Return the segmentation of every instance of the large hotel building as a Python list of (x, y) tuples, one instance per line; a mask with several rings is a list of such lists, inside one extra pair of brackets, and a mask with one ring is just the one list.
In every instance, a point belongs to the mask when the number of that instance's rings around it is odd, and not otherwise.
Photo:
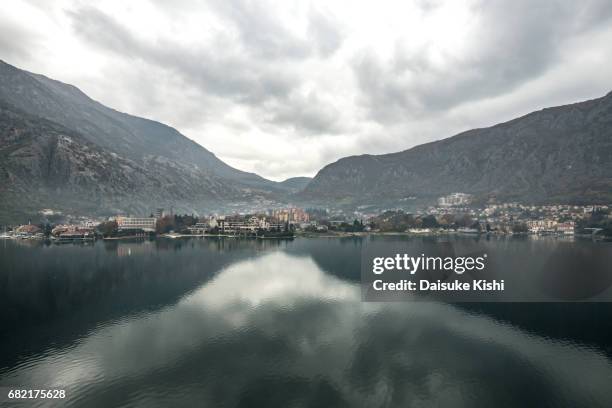
[(118, 216), (115, 219), (119, 229), (140, 229), (151, 232), (155, 231), (156, 225), (156, 218), (138, 218)]

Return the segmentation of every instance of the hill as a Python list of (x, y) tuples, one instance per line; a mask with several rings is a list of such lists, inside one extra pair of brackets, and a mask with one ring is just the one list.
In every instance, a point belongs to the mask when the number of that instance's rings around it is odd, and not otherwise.
[(229, 207), (235, 210), (284, 201), (293, 188), (229, 166), (209, 151), (172, 128), (161, 123), (116, 111), (95, 101), (75, 87), (43, 76), (22, 70), (0, 61), (0, 105), (1, 109), (0, 146), (2, 181), (0, 204), (0, 215), (23, 214), (23, 218), (37, 212), (42, 208), (50, 208), (73, 213), (106, 214), (118, 212), (147, 213), (157, 207), (172, 207), (178, 211), (202, 213)]
[(510, 121), (487, 128), (470, 130), (446, 139), (418, 146), (398, 153), (347, 157), (323, 167), (300, 195), (305, 199), (315, 202), (335, 201), (344, 205), (395, 203), (404, 200), (433, 203), (436, 198), (454, 192), (469, 193), (484, 201), (494, 195), (497, 199), (536, 203), (571, 203), (612, 202), (612, 93), (601, 98), (569, 105), (544, 109)]

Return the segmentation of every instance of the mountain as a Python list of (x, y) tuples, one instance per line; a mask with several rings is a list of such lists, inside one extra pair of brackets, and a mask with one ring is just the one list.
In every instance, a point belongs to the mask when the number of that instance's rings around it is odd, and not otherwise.
[(240, 190), (227, 184), (225, 180), (210, 173), (203, 177), (203, 172), (194, 172), (189, 168), (168, 160), (152, 159), (142, 162), (120, 156), (88, 141), (82, 134), (51, 121), (31, 115), (0, 102), (0, 213), (19, 216), (21, 212), (31, 214), (42, 208), (59, 209), (66, 212), (92, 214), (129, 211), (139, 214), (148, 214), (154, 205), (183, 208), (192, 208), (194, 201), (202, 207), (213, 208), (220, 205), (226, 200), (241, 195)]
[(94, 101), (76, 87), (22, 70), (0, 61), (0, 103), (2, 114), (0, 145), (2, 180), (0, 204), (0, 213), (19, 211), (30, 213), (42, 208), (51, 208), (79, 213), (95, 209), (97, 213), (121, 212), (144, 213), (156, 207), (173, 207), (178, 211), (201, 212), (218, 209), (229, 203), (236, 209), (253, 205), (281, 201), (293, 190), (287, 186), (229, 166), (203, 147), (184, 136), (174, 129), (161, 123), (119, 112)]
[(311, 177), (293, 177), (285, 180), (279, 183), (282, 187), (288, 191), (295, 193), (302, 191), (306, 186), (312, 179)]
[(470, 130), (450, 138), (418, 146), (398, 153), (347, 157), (325, 167), (312, 179), (298, 176), (278, 183), (231, 167), (201, 146), (164, 124), (118, 112), (95, 101), (73, 86), (22, 70), (0, 61), (0, 218), (12, 221), (25, 218), (45, 208), (76, 214), (109, 214), (123, 212), (147, 214), (156, 207), (172, 208), (181, 212), (237, 211), (249, 208), (265, 208), (289, 202), (341, 206), (416, 204), (433, 203), (437, 197), (454, 192), (471, 193), (480, 201), (494, 196), (499, 200), (532, 203), (579, 203), (612, 201), (612, 93), (599, 99), (546, 109), (488, 128)]
[(276, 183), (265, 179), (255, 174), (241, 171), (233, 168), (226, 164), (209, 151), (181, 134), (176, 130), (161, 123), (119, 112), (94, 101), (74, 86), (50, 79), (42, 75), (30, 73), (0, 61), (0, 100), (12, 105), (30, 114), (42, 117), (82, 133), (86, 139), (116, 153), (135, 160), (159, 156), (198, 168), (211, 171), (225, 178), (240, 181), (248, 185), (276, 187)]
[(421, 203), (433, 203), (436, 198), (454, 192), (471, 193), (480, 201), (494, 196), (499, 200), (513, 200), (529, 203), (565, 203), (612, 202), (612, 92), (604, 97), (574, 104), (544, 109), (510, 121), (487, 128), (470, 130), (446, 139), (421, 145), (398, 153), (346, 157), (323, 168), (300, 194), (302, 198), (314, 202), (334, 202), (347, 205), (361, 205), (405, 202), (412, 200)]

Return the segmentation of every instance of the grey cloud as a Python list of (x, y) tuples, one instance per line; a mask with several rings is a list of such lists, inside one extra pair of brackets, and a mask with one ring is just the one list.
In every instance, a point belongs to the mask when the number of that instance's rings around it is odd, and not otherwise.
[(279, 104), (275, 106), (268, 105), (264, 106), (264, 111), (273, 112), (267, 115), (266, 121), (282, 126), (291, 127), (298, 130), (303, 129), (311, 134), (332, 133), (340, 130), (340, 112), (322, 101), (315, 93), (311, 92), (307, 96), (297, 95), (290, 95), (287, 103)]
[(32, 50), (36, 49), (37, 42), (39, 41), (39, 36), (29, 31), (22, 26), (17, 24), (14, 22), (0, 16), (0, 58), (5, 59), (13, 63), (30, 59)]
[(208, 2), (220, 16), (233, 24), (241, 39), (247, 53), (260, 58), (272, 59), (291, 58), (303, 59), (309, 56), (312, 51), (311, 45), (306, 41), (294, 35), (273, 13), (274, 6), (265, 2), (238, 0), (216, 0)]
[(137, 56), (143, 52), (143, 46), (131, 34), (128, 30), (119, 24), (108, 15), (93, 7), (87, 7), (72, 11), (66, 11), (71, 18), (75, 32), (90, 42), (104, 49), (110, 50), (120, 55), (133, 56)]
[[(475, 25), (458, 30), (471, 36), (460, 39), (463, 49), (433, 63), (429, 57), (431, 49), (409, 50), (399, 39), (388, 59), (377, 56), (381, 50), (360, 49), (359, 36), (372, 33), (372, 48), (388, 35), (407, 38), (401, 27), (357, 26), (343, 13), (349, 6), (337, 7), (320, 2), (298, 7), (244, 0), (180, 0), (175, 1), (149, 0), (163, 22), (174, 27), (185, 19), (191, 34), (195, 16), (202, 14), (215, 20), (205, 42), (183, 36), (176, 43), (161, 24), (153, 41), (129, 24), (82, 2), (64, 9), (48, 6), (53, 14), (68, 13), (75, 39), (95, 51), (100, 68), (76, 77), (54, 60), (50, 47), (61, 43), (66, 36), (49, 35), (44, 54), (24, 26), (5, 24), (0, 16), (0, 58), (37, 61), (40, 69), (32, 62), (26, 67), (76, 84), (111, 106), (172, 124), (228, 159), (253, 153), (238, 142), (225, 145), (214, 132), (243, 139), (251, 135), (264, 134), (269, 154), (250, 161), (239, 157), (249, 170), (262, 170), (266, 176), (290, 175), (294, 168), (283, 158), (293, 153), (279, 150), (292, 146), (305, 151), (295, 174), (312, 174), (323, 165), (345, 155), (396, 151), (477, 126), (484, 126), (546, 106), (573, 101), (603, 93), (609, 81), (603, 76), (593, 79), (593, 62), (608, 61), (602, 35), (612, 14), (612, 6), (608, 1), (590, 0), (581, 3), (564, 0), (510, 2), (497, 0), (469, 4)], [(427, 19), (444, 10), (445, 0), (415, 0), (420, 9), (419, 18)], [(590, 67), (579, 68), (568, 56), (575, 52), (578, 43), (587, 58), (594, 54)], [(372, 11), (374, 19), (389, 14), (384, 6)], [(285, 16), (285, 11), (301, 22), (297, 28)]]
[[(239, 36), (245, 51), (252, 56), (269, 59), (304, 59), (312, 56), (315, 51), (325, 57), (329, 56), (341, 46), (343, 38), (340, 28), (340, 22), (331, 16), (313, 7), (309, 10), (307, 35), (303, 38), (298, 37), (289, 29), (288, 25), (275, 15), (275, 4), (269, 1), (227, 0), (210, 0), (203, 3), (212, 9), (218, 17), (227, 22)], [(201, 8), (202, 3), (194, 0), (182, 0), (170, 3), (162, 0), (152, 0), (165, 13), (182, 16), (188, 14), (193, 10)]]
[(330, 17), (317, 10), (311, 10), (310, 14), (308, 31), (309, 35), (314, 41), (320, 54), (324, 56), (329, 56), (339, 49), (343, 40), (343, 36), (338, 27), (341, 24)]
[[(153, 44), (139, 39), (109, 16), (94, 8), (83, 8), (70, 13), (75, 31), (91, 43), (120, 57), (141, 59), (149, 63), (175, 71), (183, 77), (187, 83), (201, 86), (203, 92), (232, 98), (239, 101), (257, 103), (269, 97), (282, 97), (288, 93), (295, 82), (295, 78), (281, 72), (275, 72), (265, 67), (247, 63), (243, 57), (224, 51), (224, 41), (221, 37), (217, 46), (210, 50), (199, 49), (195, 50), (187, 49), (176, 44), (161, 40)], [(250, 69), (244, 69), (250, 65)]]
[(566, 1), (538, 2), (524, 1), (506, 2), (498, 1), (482, 2), (474, 9), (482, 20), (474, 35), (466, 40), (471, 46), (464, 55), (448, 62), (442, 69), (427, 60), (426, 49), (417, 54), (406, 54), (399, 45), (390, 61), (382, 61), (365, 50), (353, 60), (353, 68), (363, 96), (363, 103), (368, 107), (373, 118), (383, 123), (413, 116), (418, 116), (452, 108), (463, 103), (506, 93), (545, 72), (557, 62), (568, 40), (584, 32), (599, 27), (612, 16), (612, 4), (605, 1), (595, 0), (581, 3)]
[[(245, 53), (223, 33), (218, 34), (212, 46), (205, 48), (188, 48), (161, 39), (153, 44), (138, 38), (112, 18), (97, 9), (89, 7), (69, 12), (75, 32), (90, 43), (117, 56), (128, 59), (137, 59), (176, 73), (188, 87), (196, 87), (201, 93), (204, 100), (210, 100), (211, 95), (249, 106), (258, 116), (267, 118), (267, 123), (285, 127), (294, 119), (291, 124), (296, 131), (311, 134), (315, 132), (332, 132), (336, 122), (332, 109), (321, 106), (321, 101), (304, 100), (295, 96), (304, 79), (298, 72), (298, 68), (283, 59), (304, 58), (310, 53), (305, 41), (293, 38), (279, 22), (266, 15), (265, 9), (250, 3), (243, 10), (241, 2), (217, 2), (216, 7), (231, 18), (240, 29), (243, 45), (249, 51)], [(333, 34), (328, 20), (317, 13), (311, 16), (319, 39), (320, 51), (329, 55), (340, 45), (340, 37)], [(271, 64), (271, 59), (278, 60)]]

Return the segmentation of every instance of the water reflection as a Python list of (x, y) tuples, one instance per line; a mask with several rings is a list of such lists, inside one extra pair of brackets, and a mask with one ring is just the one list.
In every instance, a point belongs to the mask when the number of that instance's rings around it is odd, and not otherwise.
[(5, 352), (0, 354), (0, 367), (11, 367), (18, 361), (30, 355), (38, 355), (50, 346), (64, 347), (101, 324), (135, 314), (146, 313), (174, 303), (209, 279), (225, 266), (245, 258), (258, 256), (261, 252), (248, 241), (237, 241), (223, 243), (207, 240), (182, 241), (159, 240), (148, 242), (101, 242), (86, 246), (79, 244), (49, 245), (33, 241), (25, 245), (20, 241), (5, 242), (0, 259), (0, 326), (12, 329), (0, 331), (0, 345)]
[[(311, 406), (315, 407), (340, 406), (370, 407), (419, 406), (612, 406), (609, 385), (612, 381), (612, 363), (603, 353), (575, 342), (561, 341), (534, 335), (494, 319), (448, 305), (432, 303), (362, 304), (358, 283), (327, 272), (323, 265), (333, 269), (336, 261), (326, 260), (326, 252), (348, 251), (356, 242), (316, 244), (313, 255), (299, 247), (312, 245), (305, 241), (280, 250), (249, 243), (231, 249), (232, 261), (223, 265), (221, 243), (195, 241), (179, 247), (184, 261), (159, 255), (157, 243), (153, 243), (154, 252), (144, 247), (126, 258), (136, 256), (150, 268), (155, 264), (166, 267), (179, 262), (171, 271), (187, 281), (189, 265), (216, 262), (196, 288), (156, 309), (146, 309), (101, 323), (74, 341), (28, 357), (0, 371), (1, 384), (31, 384), (69, 387), (67, 406)], [(103, 251), (116, 251), (112, 268), (135, 268), (135, 264), (123, 264), (125, 250), (105, 245)], [(153, 280), (163, 279), (165, 285), (178, 276), (151, 271)], [(161, 243), (161, 251), (177, 249), (174, 243)], [(101, 263), (106, 273), (112, 272), (107, 260)], [(105, 294), (113, 293), (107, 285), (100, 285)], [(146, 284), (131, 289), (148, 289)]]

